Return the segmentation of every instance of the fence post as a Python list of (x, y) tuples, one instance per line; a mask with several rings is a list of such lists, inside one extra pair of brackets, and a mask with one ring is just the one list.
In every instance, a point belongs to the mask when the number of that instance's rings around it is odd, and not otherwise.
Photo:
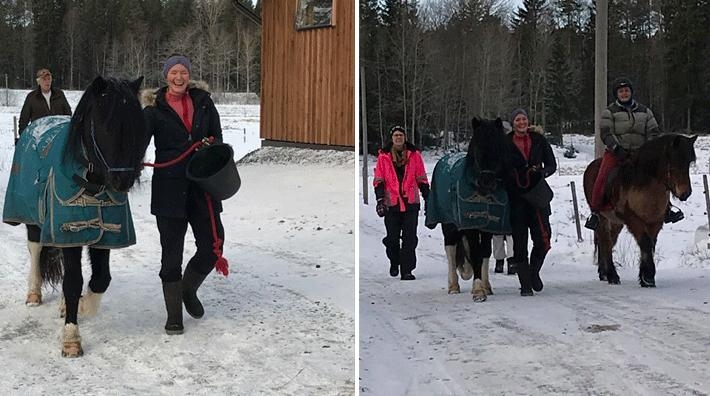
[[(708, 179), (706, 174), (703, 175), (704, 192), (706, 204), (706, 213), (708, 217), (708, 228), (710, 231), (710, 198), (708, 186)], [(709, 240), (707, 247), (709, 250), (710, 248), (710, 242)], [(708, 233), (708, 236), (710, 236), (710, 233)]]
[(576, 194), (575, 184), (573, 180), (570, 183), (572, 195), (574, 211), (574, 215), (577, 233), (578, 238), (578, 242), (583, 242), (579, 217), (578, 204)]

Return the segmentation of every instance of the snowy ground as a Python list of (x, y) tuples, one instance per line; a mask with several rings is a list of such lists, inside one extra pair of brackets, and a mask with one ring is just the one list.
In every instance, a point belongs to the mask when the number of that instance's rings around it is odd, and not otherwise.
[[(542, 271), (545, 289), (533, 297), (520, 298), (517, 277), (491, 273), (491, 281), (495, 294), (484, 303), (474, 304), (470, 296), (471, 282), (463, 282), (460, 295), (447, 295), (447, 267), (440, 227), (428, 231), (420, 214), (417, 281), (405, 282), (388, 276), (388, 262), (381, 240), (385, 233), (383, 222), (375, 213), (373, 205), (365, 206), (360, 196), (360, 334), (360, 393), (370, 395), (665, 395), (710, 395), (710, 252), (707, 243), (707, 231), (696, 231), (707, 224), (702, 174), (708, 171), (710, 137), (700, 137), (696, 143), (697, 163), (692, 169), (693, 193), (688, 202), (675, 202), (685, 213), (686, 220), (664, 227), (659, 236), (656, 254), (658, 272), (656, 289), (643, 289), (638, 286), (638, 248), (632, 237), (624, 230), (614, 254), (623, 284), (614, 287), (598, 280), (593, 260), (592, 232), (582, 228), (583, 242), (577, 239), (570, 183), (574, 180), (583, 223), (589, 213), (582, 189), (582, 172), (593, 156), (593, 141), (591, 137), (567, 136), (565, 144), (573, 143), (580, 152), (575, 160), (564, 158), (562, 149), (555, 149), (560, 171), (548, 179), (555, 192), (551, 222), (553, 233), (552, 246)], [(425, 153), (425, 162), (430, 175), (440, 154)], [(371, 186), (367, 188), (372, 203), (374, 198)]]
[[(24, 307), (28, 261), (24, 228), (0, 224), (5, 266), (0, 277), (0, 360), (4, 361), (0, 376), (0, 389), (13, 394), (267, 394), (317, 394), (340, 395), (355, 393), (354, 222), (354, 153), (330, 152), (331, 163), (322, 159), (323, 153), (304, 150), (291, 154), (293, 160), (280, 164), (283, 155), (274, 148), (263, 148), (250, 163), (238, 165), (243, 184), (237, 195), (224, 202), (223, 222), (226, 230), (225, 257), (230, 261), (230, 276), (210, 275), (199, 291), (207, 313), (198, 321), (185, 314), (185, 335), (172, 337), (164, 334), (165, 311), (158, 272), (160, 267), (160, 247), (154, 218), (150, 213), (150, 168), (145, 171), (140, 184), (130, 193), (138, 244), (111, 252), (112, 283), (103, 300), (99, 316), (79, 320), (86, 356), (74, 360), (60, 357), (59, 335), (63, 321), (56, 310), (60, 292), (44, 289), (44, 304), (35, 308)], [(259, 106), (239, 105), (218, 105), (226, 142), (232, 144), (238, 158), (258, 148)], [(0, 107), (0, 209), (13, 153), (11, 116), (20, 114), (20, 106)], [(184, 262), (194, 253), (194, 241), (188, 232)], [(81, 93), (68, 92), (68, 99), (74, 108)], [(84, 266), (84, 280), (88, 282), (91, 268)], [(154, 158), (150, 147), (147, 160)]]

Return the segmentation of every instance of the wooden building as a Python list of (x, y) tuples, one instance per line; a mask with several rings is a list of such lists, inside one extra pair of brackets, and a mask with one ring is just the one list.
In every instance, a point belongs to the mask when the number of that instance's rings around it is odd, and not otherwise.
[(261, 13), (262, 31), (261, 44), (261, 137), (269, 142), (304, 144), (316, 146), (322, 145), (335, 148), (354, 147), (355, 143), (354, 63), (355, 59), (355, 2), (351, 0), (263, 0)]

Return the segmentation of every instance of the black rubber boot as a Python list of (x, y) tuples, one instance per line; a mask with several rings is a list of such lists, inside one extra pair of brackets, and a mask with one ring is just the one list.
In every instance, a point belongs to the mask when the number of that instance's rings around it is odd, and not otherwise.
[(496, 263), (494, 271), (496, 273), (503, 273), (504, 271), (504, 260), (502, 259), (498, 259), (500, 260), (496, 260)]
[(182, 288), (180, 280), (175, 282), (162, 282), (163, 291), (167, 314), (167, 320), (165, 326), (166, 335), (176, 335), (183, 334), (184, 331), (182, 313)]
[(193, 270), (188, 266), (185, 271), (182, 281), (182, 299), (184, 303), (186, 311), (194, 318), (201, 318), (204, 314), (204, 309), (202, 304), (198, 298), (196, 293), (200, 286), (203, 282), (207, 275), (205, 274), (201, 274)]
[(533, 296), (534, 294), (531, 285), (531, 280), (530, 267), (527, 258), (524, 260), (516, 261), (517, 267), (517, 274), (519, 279), (520, 285), (520, 292), (521, 296)]
[(675, 212), (671, 209), (671, 205), (669, 205), (665, 216), (664, 223), (675, 223), (683, 219), (684, 219), (684, 214), (679, 208), (677, 212)]
[(585, 223), (584, 227), (591, 230), (595, 230), (598, 226), (599, 222), (599, 216), (596, 212), (592, 212)]
[(545, 260), (536, 256), (531, 256), (530, 259), (531, 284), (532, 289), (536, 292), (539, 292), (543, 290), (543, 283), (540, 277), (540, 271), (544, 261)]
[(507, 275), (515, 275), (517, 272), (517, 266), (515, 261), (511, 258), (512, 259), (508, 259), (508, 268)]
[(401, 277), (401, 280), (407, 281), (411, 280), (415, 280), (416, 278), (413, 274), (409, 273), (403, 273)]
[(399, 269), (397, 264), (390, 264), (390, 268), (389, 273), (391, 277), (397, 277), (399, 274)]

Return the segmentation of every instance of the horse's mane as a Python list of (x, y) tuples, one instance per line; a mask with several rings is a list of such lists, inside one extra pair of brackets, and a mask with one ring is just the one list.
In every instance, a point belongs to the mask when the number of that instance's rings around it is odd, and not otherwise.
[[(90, 128), (92, 110), (97, 110), (98, 118), (94, 126), (97, 132), (100, 128), (110, 134), (119, 134), (121, 138), (121, 144), (113, 149), (124, 150), (135, 146), (136, 139), (144, 140), (145, 132), (145, 125), (137, 95), (126, 80), (120, 80), (112, 77), (104, 78), (99, 77), (91, 83), (82, 96), (72, 116), (65, 158), (81, 161), (83, 157), (82, 138), (85, 128)], [(131, 158), (133, 165), (138, 166), (143, 157), (133, 152), (120, 152), (121, 158)]]
[[(672, 155), (676, 155), (678, 150), (674, 146), (677, 137), (682, 136), (677, 134), (667, 134), (648, 141), (643, 144), (632, 158), (620, 168), (620, 173), (621, 179), (624, 185), (643, 185), (649, 182), (658, 176), (668, 164)], [(688, 159), (693, 163), (696, 159), (694, 151), (690, 150)]]

